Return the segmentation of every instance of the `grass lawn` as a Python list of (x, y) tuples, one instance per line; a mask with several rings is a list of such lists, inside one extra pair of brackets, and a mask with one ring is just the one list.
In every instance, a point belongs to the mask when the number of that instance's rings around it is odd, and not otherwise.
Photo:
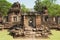
[(10, 33), (5, 30), (1, 30), (3, 31), (0, 31), (0, 40), (13, 40), (13, 37), (8, 34)]
[(48, 36), (50, 37), (50, 40), (60, 40), (60, 31), (52, 30), (51, 29), (52, 35)]
[[(51, 29), (52, 35), (50, 35), (48, 39), (41, 39), (44, 40), (60, 40), (60, 31), (52, 30)], [(10, 33), (5, 30), (2, 31), (0, 31), (0, 40), (14, 40), (12, 36), (8, 35)], [(21, 40), (21, 39), (17, 39), (17, 40)], [(24, 39), (22, 37), (22, 39), (22, 40)], [(31, 39), (30, 38), (30, 40), (31, 40)], [(40, 39), (39, 38), (39, 40), (40, 40)]]

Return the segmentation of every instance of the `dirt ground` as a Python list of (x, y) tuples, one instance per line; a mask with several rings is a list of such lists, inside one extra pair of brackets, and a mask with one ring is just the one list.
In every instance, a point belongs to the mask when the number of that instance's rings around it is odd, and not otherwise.
[(36, 38), (20, 38), (16, 39), (13, 40), (48, 40), (48, 39)]

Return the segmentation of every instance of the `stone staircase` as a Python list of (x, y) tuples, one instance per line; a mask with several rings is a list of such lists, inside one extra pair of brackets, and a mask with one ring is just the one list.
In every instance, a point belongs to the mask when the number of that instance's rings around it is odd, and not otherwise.
[(26, 25), (25, 29), (24, 30), (24, 35), (27, 37), (35, 37), (35, 33), (37, 32), (33, 32), (33, 28), (30, 26)]

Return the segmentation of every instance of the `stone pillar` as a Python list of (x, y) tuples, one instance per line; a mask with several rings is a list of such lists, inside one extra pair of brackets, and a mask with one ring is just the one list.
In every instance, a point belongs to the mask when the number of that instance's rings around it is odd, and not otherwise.
[(42, 16), (38, 15), (36, 17), (36, 28), (38, 25), (42, 25), (41, 24), (42, 20), (41, 22), (41, 17)]

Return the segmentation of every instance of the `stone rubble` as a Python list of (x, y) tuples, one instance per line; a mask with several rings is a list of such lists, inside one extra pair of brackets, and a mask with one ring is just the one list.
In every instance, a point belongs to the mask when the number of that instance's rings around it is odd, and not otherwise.
[(26, 29), (18, 28), (19, 29), (15, 28), (17, 29), (12, 28), (15, 30), (10, 30), (10, 33), (13, 33), (14, 37), (19, 37), (17, 36), (22, 37), (22, 36), (25, 37), (49, 37), (47, 36), (51, 34), (51, 33), (49, 28), (44, 25), (42, 25), (38, 28), (24, 28)]

